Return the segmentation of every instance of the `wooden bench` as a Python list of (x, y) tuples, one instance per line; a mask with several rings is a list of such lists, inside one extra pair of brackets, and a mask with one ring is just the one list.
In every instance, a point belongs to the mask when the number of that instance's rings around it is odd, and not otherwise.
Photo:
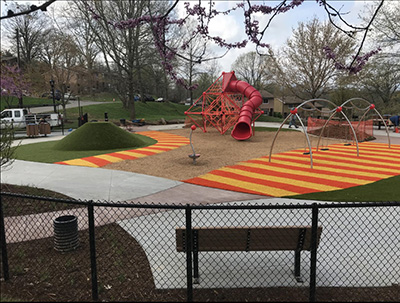
[[(198, 258), (198, 252), (203, 251), (279, 251), (294, 250), (294, 276), (298, 282), (303, 282), (300, 273), (300, 269), (301, 251), (306, 250), (311, 251), (311, 226), (263, 226), (259, 227), (192, 227), (192, 254), (194, 283), (199, 283)], [(178, 252), (186, 252), (186, 228), (176, 228), (176, 243)], [(317, 230), (317, 246), (318, 246), (323, 227), (319, 226)]]
[[(383, 125), (384, 127), (384, 124), (382, 120), (381, 120), (379, 116), (373, 116), (372, 121), (373, 119), (373, 124), (374, 126), (378, 126), (378, 130), (380, 130)], [(391, 116), (391, 115), (384, 114), (382, 118), (383, 118), (386, 124), (387, 124), (387, 122)], [(388, 129), (390, 129), (392, 125), (387, 125)]]

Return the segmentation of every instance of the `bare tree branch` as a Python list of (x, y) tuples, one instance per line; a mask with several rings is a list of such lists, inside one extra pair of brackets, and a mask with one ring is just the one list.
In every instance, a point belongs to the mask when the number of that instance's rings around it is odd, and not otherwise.
[(58, 0), (49, 0), (40, 6), (32, 5), (31, 5), (29, 10), (23, 11), (18, 13), (14, 13), (12, 10), (8, 10), (7, 15), (5, 16), (0, 17), (0, 20), (16, 17), (21, 15), (25, 15), (29, 14), (38, 10), (45, 11), (47, 11), (47, 7), (54, 3), (54, 2)]
[(380, 4), (379, 5), (375, 11), (374, 14), (370, 20), (370, 21), (368, 24), (365, 28), (364, 36), (363, 37), (362, 42), (361, 42), (356, 55), (355, 55), (353, 60), (350, 65), (351, 68), (355, 62), (356, 62), (365, 42), (366, 38), (370, 28), (378, 13), (378, 12), (383, 5), (384, 1), (385, 0), (381, 0)]
[(179, 2), (181, 0), (175, 0), (175, 2), (162, 18), (164, 19), (165, 18), (170, 14)]

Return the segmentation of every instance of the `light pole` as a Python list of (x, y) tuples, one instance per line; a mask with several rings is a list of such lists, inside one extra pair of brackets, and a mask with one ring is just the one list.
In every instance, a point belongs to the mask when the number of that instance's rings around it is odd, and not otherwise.
[[(19, 71), (21, 69), (20, 52), (20, 40), (19, 31), (17, 27), (16, 31), (17, 47), (17, 63)], [(23, 95), (22, 92), (20, 97), (18, 97), (19, 108), (23, 108)]]
[(51, 86), (52, 92), (52, 96), (54, 111), (54, 113), (57, 113), (56, 108), (55, 102), (54, 87), (54, 80), (52, 79), (49, 81)]

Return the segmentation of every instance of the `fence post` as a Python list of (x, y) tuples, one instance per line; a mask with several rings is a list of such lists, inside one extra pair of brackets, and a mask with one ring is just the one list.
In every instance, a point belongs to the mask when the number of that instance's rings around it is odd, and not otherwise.
[(9, 280), (9, 268), (7, 250), (6, 236), (5, 232), (4, 217), (2, 201), (2, 197), (0, 194), (0, 240), (2, 255), (2, 260), (4, 279), (5, 281)]
[(311, 246), (310, 269), (310, 288), (309, 301), (311, 302), (315, 302), (316, 298), (315, 299), (316, 291), (316, 272), (317, 254), (317, 250), (318, 242), (317, 244), (318, 222), (318, 204), (313, 202), (312, 207), (312, 223)]
[(193, 287), (192, 266), (192, 239), (191, 212), (191, 208), (189, 204), (187, 204), (186, 207), (185, 211), (186, 223), (186, 244), (185, 242), (186, 247), (187, 279), (187, 302), (193, 302)]
[(94, 211), (94, 209), (92, 203), (94, 201), (89, 201), (88, 208), (89, 233), (90, 250), (91, 268), (91, 272), (92, 294), (92, 298), (94, 301), (98, 301), (98, 286), (97, 275), (96, 258), (95, 237)]

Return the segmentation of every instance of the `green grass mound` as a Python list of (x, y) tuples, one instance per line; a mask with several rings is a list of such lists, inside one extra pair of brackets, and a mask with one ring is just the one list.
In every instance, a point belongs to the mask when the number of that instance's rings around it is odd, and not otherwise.
[(124, 148), (136, 148), (148, 145), (138, 136), (130, 133), (109, 122), (88, 122), (83, 125), (61, 140), (54, 145), (54, 149), (59, 150), (68, 151), (101, 150)]

